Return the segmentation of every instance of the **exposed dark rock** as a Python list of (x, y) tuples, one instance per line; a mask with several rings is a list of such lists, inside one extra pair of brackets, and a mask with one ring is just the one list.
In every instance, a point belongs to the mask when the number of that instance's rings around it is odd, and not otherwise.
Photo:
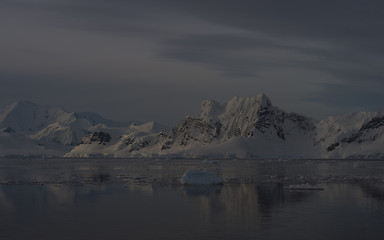
[(384, 125), (384, 117), (375, 117), (361, 127), (360, 131), (362, 131), (366, 130), (373, 129), (380, 127)]
[(352, 135), (346, 138), (344, 138), (340, 141), (343, 142), (352, 143), (354, 141), (360, 136), (361, 132), (353, 134)]
[(177, 129), (172, 130), (170, 137), (174, 142), (178, 142), (182, 146), (186, 146), (192, 141), (196, 141), (204, 143), (210, 141), (219, 135), (221, 131), (221, 125), (218, 121), (213, 125), (206, 122), (199, 118), (191, 117), (185, 117)]
[(100, 173), (102, 174), (93, 174), (91, 177), (92, 181), (98, 183), (102, 183), (107, 182), (109, 181), (111, 177), (110, 174), (104, 174)]
[(128, 145), (133, 144), (135, 142), (135, 138), (131, 137), (133, 138), (130, 137), (126, 139), (125, 140), (125, 144)]
[(283, 129), (280, 127), (277, 129), (277, 136), (284, 140), (285, 140), (285, 137)]
[(170, 149), (172, 144), (173, 144), (173, 141), (168, 141), (166, 142), (162, 145), (161, 150), (163, 150)]
[(215, 131), (216, 129), (215, 135), (218, 136), (219, 136), (221, 132), (222, 124), (220, 122), (216, 122), (215, 125)]
[(299, 128), (305, 131), (311, 131), (315, 129), (315, 127), (313, 123), (305, 117), (297, 114), (295, 113), (291, 113), (287, 115), (287, 119), (288, 119), (296, 123)]
[(256, 121), (255, 126), (255, 128), (260, 130), (260, 131), (264, 133), (265, 132), (260, 129), (265, 128), (269, 128), (272, 124), (273, 119), (272, 118), (273, 112), (268, 109), (269, 108), (264, 107), (262, 109), (261, 107), (257, 113), (258, 117), (257, 123)]
[(8, 127), (4, 129), (3, 128), (2, 132), (9, 133), (13, 133), (17, 132), (13, 129), (9, 127)]
[(330, 152), (336, 149), (340, 144), (338, 141), (337, 143), (335, 143), (331, 145), (327, 148), (327, 151)]
[(93, 142), (97, 142), (100, 144), (104, 144), (111, 141), (111, 136), (109, 133), (103, 132), (94, 132), (88, 135), (83, 138), (80, 144), (90, 144)]

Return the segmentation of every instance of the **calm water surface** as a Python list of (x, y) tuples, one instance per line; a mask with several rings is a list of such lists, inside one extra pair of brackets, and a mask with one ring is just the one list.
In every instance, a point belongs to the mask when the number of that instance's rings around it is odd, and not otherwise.
[[(384, 239), (384, 162), (376, 161), (330, 161), (237, 161), (203, 162), (199, 160), (104, 160), (100, 159), (88, 160), (70, 159), (0, 159), (0, 239), (182, 239), (360, 239)], [(207, 168), (225, 180), (224, 186), (188, 187), (176, 183), (178, 179), (187, 168)], [(324, 187), (324, 191), (294, 191), (283, 188), (291, 184), (303, 183), (308, 182)]]

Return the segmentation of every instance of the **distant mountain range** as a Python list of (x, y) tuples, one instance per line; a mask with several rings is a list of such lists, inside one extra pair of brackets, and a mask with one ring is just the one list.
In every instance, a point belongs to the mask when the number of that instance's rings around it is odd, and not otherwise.
[(109, 132), (114, 135), (125, 134), (140, 131), (147, 133), (154, 131), (168, 130), (168, 127), (152, 122), (143, 124), (138, 122), (124, 121), (115, 121), (106, 119), (95, 113), (87, 112), (82, 112), (78, 113), (65, 111), (59, 107), (41, 106), (28, 101), (18, 101), (0, 110), (0, 156), (42, 156), (46, 155), (53, 156), (61, 156), (68, 152), (81, 142), (84, 137), (95, 132)]
[(234, 158), (309, 158), (313, 159), (324, 158), (384, 158), (384, 111), (372, 112), (358, 112), (350, 114), (330, 117), (319, 122), (299, 114), (286, 112), (273, 105), (265, 93), (257, 96), (249, 98), (235, 97), (223, 105), (210, 99), (203, 101), (199, 116), (185, 116), (179, 124), (171, 129), (155, 122), (144, 123), (130, 122), (119, 122), (105, 119), (96, 113), (79, 113), (67, 112), (57, 107), (39, 106), (28, 101), (17, 102), (6, 107), (0, 113), (0, 155), (5, 156), (53, 155), (71, 157), (137, 157)]

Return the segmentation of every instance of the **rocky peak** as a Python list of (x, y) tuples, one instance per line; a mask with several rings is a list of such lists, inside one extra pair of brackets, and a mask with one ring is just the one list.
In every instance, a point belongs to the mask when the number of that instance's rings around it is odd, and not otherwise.
[(309, 132), (314, 130), (312, 121), (304, 117), (297, 114), (290, 114), (278, 108), (273, 106), (271, 100), (263, 93), (256, 96), (247, 98), (237, 97), (233, 98), (224, 105), (212, 100), (207, 100), (203, 101), (200, 116), (200, 118), (192, 119), (187, 118), (184, 122), (184, 127), (179, 127), (179, 132), (189, 132), (193, 129), (194, 135), (197, 140), (197, 135), (204, 133), (210, 133), (210, 139), (215, 139), (221, 136), (227, 139), (234, 137), (252, 137), (255, 135), (271, 134), (276, 136), (281, 139), (285, 140), (285, 133), (292, 131), (298, 131)]
[(272, 106), (272, 102), (271, 101), (267, 96), (266, 94), (262, 93), (260, 94), (259, 94), (255, 97), (256, 99), (257, 104), (263, 107), (267, 107)]
[(200, 118), (205, 121), (208, 122), (217, 121), (220, 115), (224, 112), (224, 108), (220, 103), (213, 100), (211, 100), (207, 99), (202, 102), (201, 107)]
[(270, 100), (266, 95), (262, 93), (256, 96), (247, 98), (237, 97), (232, 98), (226, 105), (226, 113), (231, 115), (240, 114), (240, 113), (248, 115), (249, 118), (252, 114), (252, 116), (256, 116), (259, 110), (264, 108), (268, 108), (272, 107), (272, 104)]

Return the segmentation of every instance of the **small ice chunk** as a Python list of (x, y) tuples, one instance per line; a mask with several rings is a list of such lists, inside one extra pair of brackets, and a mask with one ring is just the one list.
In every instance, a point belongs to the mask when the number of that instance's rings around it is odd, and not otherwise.
[(286, 189), (295, 190), (324, 190), (324, 188), (322, 187), (311, 185), (308, 183), (304, 183), (306, 184), (288, 185), (290, 186), (286, 187)]
[(355, 162), (353, 165), (354, 168), (366, 168), (359, 163), (359, 162)]
[(215, 176), (208, 170), (196, 170), (190, 169), (185, 172), (179, 181), (183, 184), (192, 185), (209, 185), (222, 184), (223, 180), (220, 178)]

